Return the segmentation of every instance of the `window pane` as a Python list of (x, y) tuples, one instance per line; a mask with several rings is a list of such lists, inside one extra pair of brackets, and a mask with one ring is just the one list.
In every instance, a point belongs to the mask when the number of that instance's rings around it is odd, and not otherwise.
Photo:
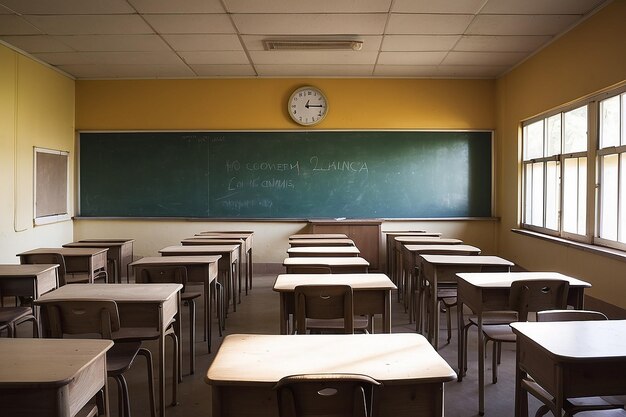
[(618, 229), (619, 237), (619, 241), (626, 244), (626, 170), (624, 169), (626, 162), (626, 153), (622, 153), (624, 154), (620, 154), (620, 164), (621, 168), (619, 174), (619, 225)]
[(600, 229), (600, 237), (612, 240), (617, 240), (617, 225), (618, 203), (618, 154), (613, 154), (602, 157), (601, 164), (601, 206)]
[(532, 224), (532, 200), (533, 202), (532, 193), (532, 164), (526, 164), (524, 170), (524, 185), (525, 189), (524, 200), (524, 224)]
[(626, 144), (626, 93), (625, 93), (621, 95), (621, 107), (622, 111), (621, 116), (621, 122), (622, 128), (621, 143), (622, 145)]
[(532, 198), (531, 221), (530, 225), (543, 226), (543, 162), (531, 164), (533, 172), (532, 177)]
[(582, 157), (578, 159), (578, 224), (577, 233), (581, 235), (586, 235), (586, 215), (587, 201), (586, 203), (587, 195), (587, 157)]
[(570, 233), (577, 233), (578, 219), (578, 158), (569, 158), (564, 160), (563, 193), (563, 230)]
[(524, 143), (524, 152), (523, 159), (526, 160), (542, 157), (543, 155), (543, 120), (539, 121), (525, 126), (523, 130), (524, 135), (523, 139)]
[(560, 113), (547, 119), (547, 134), (546, 138), (547, 144), (547, 151), (546, 156), (556, 155), (561, 153), (561, 115)]
[(546, 169), (546, 222), (545, 227), (554, 230), (558, 230), (558, 216), (560, 195), (559, 188), (559, 172), (560, 166), (559, 162), (552, 161), (547, 162)]
[(600, 102), (600, 148), (604, 148), (612, 146), (619, 146), (620, 142), (620, 96), (616, 96)]
[(569, 153), (583, 151), (587, 150), (587, 107), (584, 106), (577, 109), (564, 113), (564, 153)]

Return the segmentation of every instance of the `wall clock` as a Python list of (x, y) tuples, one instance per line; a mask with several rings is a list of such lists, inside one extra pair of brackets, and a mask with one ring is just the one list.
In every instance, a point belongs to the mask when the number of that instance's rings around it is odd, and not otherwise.
[(289, 114), (294, 121), (301, 125), (308, 126), (316, 124), (323, 120), (328, 111), (328, 102), (326, 96), (317, 88), (309, 86), (305, 86), (297, 89), (292, 93), (288, 102), (288, 110)]

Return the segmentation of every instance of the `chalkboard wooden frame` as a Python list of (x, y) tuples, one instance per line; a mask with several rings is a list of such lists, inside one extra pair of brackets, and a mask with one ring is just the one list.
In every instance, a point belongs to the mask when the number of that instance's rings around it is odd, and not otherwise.
[[(493, 173), (493, 130), (343, 130), (215, 131), (79, 131), (79, 218), (102, 218), (300, 221), (312, 218), (376, 218), (394, 220), (425, 219), (483, 219), (492, 217), (494, 196)], [(242, 164), (265, 164), (264, 169), (292, 170), (285, 160), (300, 161), (298, 175), (262, 179), (243, 173)], [(449, 203), (413, 213), (409, 211), (423, 203), (412, 190), (418, 181), (428, 181), (428, 196), (442, 195)], [(366, 203), (344, 209), (345, 201), (326, 200), (321, 204), (327, 211), (316, 211), (316, 198), (337, 189), (354, 194), (347, 199), (365, 198)], [(143, 168), (139, 172), (131, 170), (122, 174), (114, 185), (106, 178), (131, 165)], [(388, 160), (398, 157), (398, 161), (411, 165), (410, 171), (394, 170)], [(133, 182), (140, 185), (134, 189), (141, 199), (132, 197), (133, 192), (120, 196), (120, 189), (133, 188)], [(312, 176), (313, 157), (317, 157), (317, 175), (324, 174), (325, 178)], [(244, 195), (240, 200), (228, 200), (230, 191)], [(482, 182), (472, 184), (469, 178), (477, 171)], [(153, 175), (160, 176), (163, 184), (149, 184)], [(108, 188), (99, 195), (92, 190), (98, 184)], [(194, 173), (191, 185), (176, 180), (189, 176)], [(157, 173), (161, 166), (166, 171), (173, 169), (173, 175)], [(401, 193), (405, 202), (398, 203), (394, 197)], [(239, 162), (239, 172), (233, 170), (233, 161)], [(387, 205), (377, 207), (373, 200), (382, 201)], [(426, 168), (429, 159), (439, 159), (439, 163), (433, 162)], [(448, 192), (439, 185), (445, 179)], [(107, 205), (107, 199), (119, 199), (115, 203)], [(300, 194), (292, 190), (309, 187)], [(225, 199), (229, 202), (221, 207), (217, 203)], [(294, 204), (280, 206), (285, 200)], [(401, 204), (402, 210), (396, 210), (395, 204)], [(233, 181), (233, 174), (243, 174)], [(139, 178), (145, 170), (149, 175)], [(377, 196), (367, 201), (367, 195)], [(414, 149), (419, 142), (421, 149)], [(389, 194), (386, 189), (397, 192)], [(454, 156), (460, 151), (461, 157)]]

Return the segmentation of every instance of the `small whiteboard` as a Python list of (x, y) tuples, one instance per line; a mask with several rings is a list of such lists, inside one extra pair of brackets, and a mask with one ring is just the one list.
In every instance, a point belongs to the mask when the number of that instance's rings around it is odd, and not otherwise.
[(34, 224), (39, 225), (68, 220), (70, 219), (69, 212), (69, 153), (65, 151), (53, 150), (34, 147)]

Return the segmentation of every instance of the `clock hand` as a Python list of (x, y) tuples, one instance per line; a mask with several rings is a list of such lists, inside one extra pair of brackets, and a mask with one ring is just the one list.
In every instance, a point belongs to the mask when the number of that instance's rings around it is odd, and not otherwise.
[(309, 102), (308, 100), (305, 106), (307, 109), (310, 108), (318, 107), (321, 108), (324, 106), (320, 104), (318, 105), (309, 104)]

